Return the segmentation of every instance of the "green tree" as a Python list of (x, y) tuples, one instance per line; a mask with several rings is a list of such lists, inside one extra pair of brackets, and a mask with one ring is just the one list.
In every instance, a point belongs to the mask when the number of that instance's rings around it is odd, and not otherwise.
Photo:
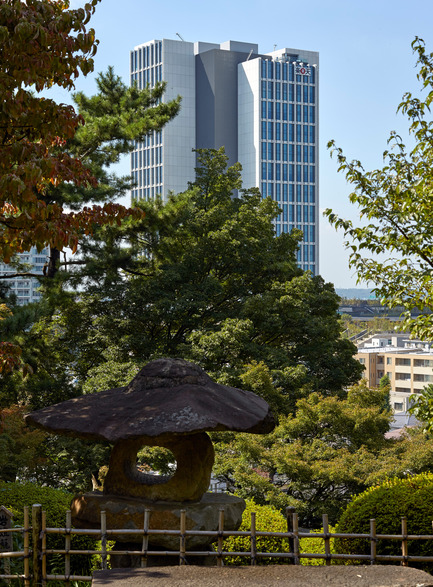
[(411, 406), (408, 411), (415, 416), (418, 421), (422, 422), (425, 431), (431, 433), (433, 430), (433, 385), (429, 384), (419, 393), (410, 395)]
[[(20, 340), (26, 360), (34, 371), (24, 380), (20, 373), (7, 377), (5, 400), (24, 401), (35, 408), (78, 395), (124, 384), (126, 377), (149, 360), (162, 356), (182, 357), (197, 362), (219, 381), (254, 390), (270, 401), (277, 414), (293, 414), (297, 401), (315, 391), (325, 396), (346, 396), (345, 388), (359, 378), (362, 366), (353, 358), (355, 346), (340, 337), (341, 326), (337, 313), (338, 299), (331, 285), (300, 270), (295, 262), (298, 233), (275, 236), (272, 220), (279, 213), (277, 205), (254, 190), (241, 191), (239, 165), (227, 169), (227, 157), (221, 151), (199, 152), (198, 180), (185, 193), (170, 197), (165, 205), (160, 201), (139, 203), (146, 216), (125, 221), (120, 227), (102, 227), (94, 237), (83, 242), (81, 264), (58, 273), (59, 287), (48, 291), (42, 304), (48, 308), (46, 315), (21, 334)], [(285, 498), (277, 487), (274, 500)]]
[[(432, 305), (433, 283), (431, 276), (433, 265), (433, 247), (430, 236), (433, 229), (433, 121), (429, 120), (430, 108), (433, 98), (433, 55), (426, 52), (424, 42), (417, 37), (411, 45), (417, 54), (418, 78), (427, 94), (423, 101), (407, 92), (397, 110), (408, 116), (409, 130), (414, 140), (414, 148), (408, 149), (399, 135), (392, 131), (389, 141), (392, 148), (384, 152), (385, 163), (384, 168), (366, 172), (359, 161), (348, 161), (340, 148), (335, 148), (333, 141), (330, 146), (337, 157), (339, 168), (354, 187), (354, 191), (349, 196), (351, 202), (359, 207), (360, 218), (366, 220), (365, 224), (357, 225), (351, 221), (342, 219), (329, 208), (325, 213), (332, 224), (343, 231), (346, 238), (346, 246), (350, 252), (350, 266), (356, 270), (359, 280), (374, 284), (374, 292), (390, 309), (401, 305), (404, 309), (403, 329), (410, 329), (413, 335), (430, 341), (433, 335), (433, 322)], [(415, 308), (425, 310), (424, 314), (412, 320), (410, 311)]]
[(271, 503), (280, 508), (285, 505), (296, 505), (302, 522), (309, 525), (320, 522), (322, 513), (328, 513), (334, 522), (340, 510), (350, 499), (352, 495), (364, 490), (377, 474), (377, 459), (393, 443), (385, 440), (384, 435), (389, 429), (390, 413), (383, 410), (384, 392), (380, 390), (370, 390), (363, 379), (359, 384), (351, 387), (346, 399), (327, 397), (314, 393), (298, 401), (295, 415), (280, 416), (278, 425), (274, 432), (264, 437), (252, 437), (248, 435), (220, 435), (220, 442), (217, 446), (216, 473), (228, 482), (230, 486), (243, 496), (252, 497), (259, 503)]
[[(180, 106), (180, 98), (167, 103), (160, 102), (165, 88), (164, 83), (159, 83), (152, 89), (139, 90), (134, 87), (129, 89), (114, 72), (110, 67), (106, 73), (97, 75), (98, 93), (90, 98), (81, 93), (73, 94), (80, 115), (86, 122), (85, 126), (79, 127), (74, 136), (62, 146), (62, 150), (80, 161), (92, 174), (97, 181), (97, 185), (88, 186), (65, 182), (47, 187), (43, 196), (45, 205), (69, 209), (77, 213), (90, 204), (99, 203), (110, 207), (112, 201), (123, 195), (132, 185), (130, 177), (118, 177), (110, 171), (110, 165), (118, 162), (120, 157), (132, 149), (132, 141), (142, 140), (145, 135), (160, 129), (177, 114)], [(44, 279), (19, 265), (14, 276), (23, 275), (37, 277), (45, 287), (51, 290), (51, 299), (56, 300), (51, 309), (38, 305), (39, 314), (56, 311), (57, 303), (61, 305), (60, 298), (65, 295), (61, 291), (61, 285), (66, 275), (59, 275), (60, 289), (57, 282), (51, 282), (62, 265), (67, 267), (82, 263), (78, 260), (60, 261), (61, 248), (58, 243), (51, 243), (49, 260), (46, 266)], [(32, 312), (15, 307), (12, 315), (0, 325), (3, 343), (2, 348), (8, 351), (9, 360), (4, 362), (5, 371), (22, 364), (21, 347), (11, 342), (17, 332), (23, 329), (23, 321), (27, 316), (27, 328), (35, 321), (36, 306), (32, 308)], [(86, 237), (81, 233), (81, 240)]]
[[(271, 370), (272, 382), (279, 391), (278, 410), (285, 413), (293, 411), (296, 399), (315, 389), (324, 394), (344, 394), (344, 387), (358, 379), (361, 372), (360, 364), (353, 359), (355, 346), (340, 337), (341, 326), (337, 315), (338, 299), (331, 285), (298, 269), (294, 257), (299, 235), (284, 234), (275, 238), (272, 220), (278, 213), (278, 206), (269, 199), (263, 199), (256, 190), (241, 191), (239, 197), (233, 197), (233, 190), (241, 189), (239, 165), (226, 170), (227, 158), (222, 150), (200, 152), (197, 179), (187, 192), (171, 197), (165, 205), (159, 200), (140, 204), (145, 213), (144, 219), (126, 221), (120, 228), (102, 227), (98, 238), (84, 242), (81, 266), (68, 275), (74, 285), (85, 284), (74, 297), (66, 293), (61, 315), (53, 314), (50, 328), (59, 329), (66, 353), (72, 353), (70, 361), (77, 381), (83, 383), (89, 370), (105, 364), (109, 353), (119, 363), (135, 362), (140, 365), (153, 358), (161, 356), (180, 356), (196, 361), (219, 380), (241, 385), (243, 377), (254, 363), (265, 363)], [(55, 291), (55, 308), (59, 309), (59, 292)]]

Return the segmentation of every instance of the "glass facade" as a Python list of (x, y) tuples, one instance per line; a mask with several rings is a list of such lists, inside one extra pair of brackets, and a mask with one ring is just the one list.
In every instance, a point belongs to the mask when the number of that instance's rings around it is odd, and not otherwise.
[[(277, 236), (298, 227), (304, 234), (298, 253), (298, 263), (305, 270), (310, 270), (313, 274), (317, 274), (316, 243), (316, 184), (317, 178), (316, 163), (317, 159), (316, 126), (316, 82), (315, 67), (303, 63), (301, 68), (297, 60), (278, 61), (262, 58), (260, 67), (261, 107), (261, 150), (261, 172), (260, 183), (263, 197), (271, 197), (280, 204), (281, 212), (275, 223)], [(295, 202), (289, 205), (282, 202)]]
[[(154, 131), (141, 142), (135, 142), (133, 151), (131, 155), (131, 175), (135, 186), (132, 190), (131, 195), (132, 200), (153, 199), (162, 192), (163, 178), (163, 162), (162, 131)], [(140, 47), (131, 52), (130, 75), (131, 85), (135, 85), (140, 89), (148, 87), (153, 88), (157, 82), (162, 82), (162, 41), (156, 41)]]
[[(299, 228), (303, 234), (297, 257), (300, 267), (318, 274), (318, 86), (318, 53), (285, 48), (262, 56), (255, 44), (230, 41), (221, 45), (199, 42), (194, 44), (164, 39), (145, 43), (135, 48), (130, 55), (131, 84), (136, 84), (138, 88), (153, 87), (158, 81), (167, 81), (167, 89), (183, 96), (180, 114), (160, 132), (154, 132), (143, 141), (135, 143), (131, 159), (131, 173), (135, 186), (131, 191), (132, 200), (152, 199), (159, 194), (166, 198), (171, 189), (177, 193), (179, 183), (194, 181), (194, 161), (187, 161), (185, 153), (192, 153), (194, 148), (218, 148), (223, 145), (230, 154), (230, 163), (241, 162), (244, 187), (259, 187), (263, 197), (270, 197), (278, 203), (281, 211), (274, 223), (277, 236)], [(211, 96), (207, 90), (210, 86), (215, 89)]]

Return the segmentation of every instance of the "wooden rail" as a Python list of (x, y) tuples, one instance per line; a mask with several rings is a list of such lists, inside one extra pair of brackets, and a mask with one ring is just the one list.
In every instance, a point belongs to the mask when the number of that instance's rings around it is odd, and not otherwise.
[[(46, 527), (46, 514), (38, 504), (32, 506), (32, 523), (30, 524), (28, 507), (24, 508), (24, 526), (0, 531), (21, 535), (22, 549), (9, 552), (0, 552), (0, 562), (21, 559), (21, 571), (15, 574), (11, 572), (0, 574), (0, 580), (10, 581), (17, 580), (23, 582), (26, 587), (37, 584), (46, 585), (51, 581), (60, 581), (68, 585), (73, 581), (92, 581), (92, 576), (71, 574), (71, 555), (99, 556), (101, 569), (107, 569), (108, 557), (112, 555), (129, 555), (139, 557), (141, 566), (146, 568), (150, 556), (165, 556), (178, 559), (178, 564), (183, 565), (188, 563), (188, 557), (215, 557), (217, 566), (222, 566), (226, 557), (247, 557), (252, 565), (256, 565), (259, 559), (267, 558), (276, 559), (286, 559), (287, 564), (301, 564), (301, 559), (323, 559), (328, 566), (335, 560), (352, 561), (361, 561), (373, 564), (384, 562), (398, 562), (406, 567), (412, 562), (433, 562), (433, 556), (414, 556), (409, 554), (408, 542), (414, 540), (433, 541), (433, 535), (414, 535), (408, 534), (406, 518), (401, 519), (401, 535), (377, 534), (375, 519), (370, 520), (370, 532), (365, 534), (348, 534), (329, 531), (328, 516), (323, 515), (323, 531), (316, 533), (299, 532), (298, 517), (293, 508), (287, 508), (287, 532), (269, 532), (256, 530), (255, 512), (251, 514), (251, 531), (232, 531), (224, 530), (224, 510), (220, 509), (218, 527), (216, 531), (186, 530), (186, 510), (181, 511), (179, 530), (149, 529), (151, 510), (146, 510), (144, 514), (143, 529), (107, 529), (105, 512), (101, 512), (101, 523), (99, 529), (73, 529), (71, 522), (71, 512), (67, 511), (64, 529)], [(370, 554), (341, 554), (331, 552), (331, 540), (336, 538), (353, 539), (365, 539), (370, 541)], [(280, 538), (287, 539), (291, 552), (260, 552), (257, 548), (257, 540), (261, 537)], [(108, 541), (118, 536), (142, 536), (140, 550), (108, 550)], [(179, 549), (174, 551), (157, 551), (149, 549), (149, 540), (156, 535), (177, 536), (179, 540)], [(249, 537), (251, 549), (237, 552), (223, 550), (225, 538), (232, 536)], [(97, 550), (80, 550), (72, 548), (72, 540), (73, 536), (91, 536), (101, 541), (101, 548)], [(187, 543), (190, 536), (205, 536), (213, 539), (215, 550), (206, 551), (188, 550)], [(377, 555), (377, 543), (381, 540), (393, 540), (401, 542), (401, 555)], [(323, 553), (300, 553), (300, 541), (304, 538), (323, 539)], [(47, 561), (51, 555), (63, 555), (64, 563), (64, 574), (47, 574)], [(64, 549), (47, 549), (47, 539), (48, 535), (64, 535)]]

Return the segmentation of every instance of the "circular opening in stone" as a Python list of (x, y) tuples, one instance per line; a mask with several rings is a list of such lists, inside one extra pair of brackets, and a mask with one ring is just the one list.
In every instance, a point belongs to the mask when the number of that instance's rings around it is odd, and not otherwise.
[(137, 452), (137, 472), (140, 477), (140, 481), (149, 485), (167, 482), (176, 472), (177, 465), (176, 460), (172, 452), (167, 448), (159, 446), (144, 446)]

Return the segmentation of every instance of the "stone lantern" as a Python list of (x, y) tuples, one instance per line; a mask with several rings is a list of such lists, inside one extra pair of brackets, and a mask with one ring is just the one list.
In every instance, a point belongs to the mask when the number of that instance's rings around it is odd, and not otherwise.
[[(94, 492), (75, 497), (72, 504), (74, 526), (85, 528), (99, 527), (101, 510), (106, 511), (108, 528), (143, 528), (143, 510), (151, 509), (151, 528), (178, 527), (178, 516), (181, 509), (187, 509), (188, 529), (216, 530), (218, 526), (218, 511), (223, 506), (225, 510), (226, 529), (238, 529), (245, 503), (234, 496), (206, 493), (209, 486), (214, 457), (213, 445), (207, 431), (232, 431), (252, 433), (269, 433), (275, 425), (268, 404), (254, 393), (216, 383), (197, 365), (178, 359), (158, 359), (147, 364), (133, 379), (128, 386), (82, 396), (33, 412), (25, 417), (28, 423), (53, 433), (113, 443), (108, 472), (102, 492)], [(137, 453), (143, 446), (160, 446), (168, 448), (176, 458), (176, 470), (171, 477), (142, 474), (136, 467)], [(150, 536), (150, 542), (162, 548), (176, 548), (176, 542), (172, 536)], [(193, 536), (188, 542), (195, 548), (204, 547), (203, 538)]]

